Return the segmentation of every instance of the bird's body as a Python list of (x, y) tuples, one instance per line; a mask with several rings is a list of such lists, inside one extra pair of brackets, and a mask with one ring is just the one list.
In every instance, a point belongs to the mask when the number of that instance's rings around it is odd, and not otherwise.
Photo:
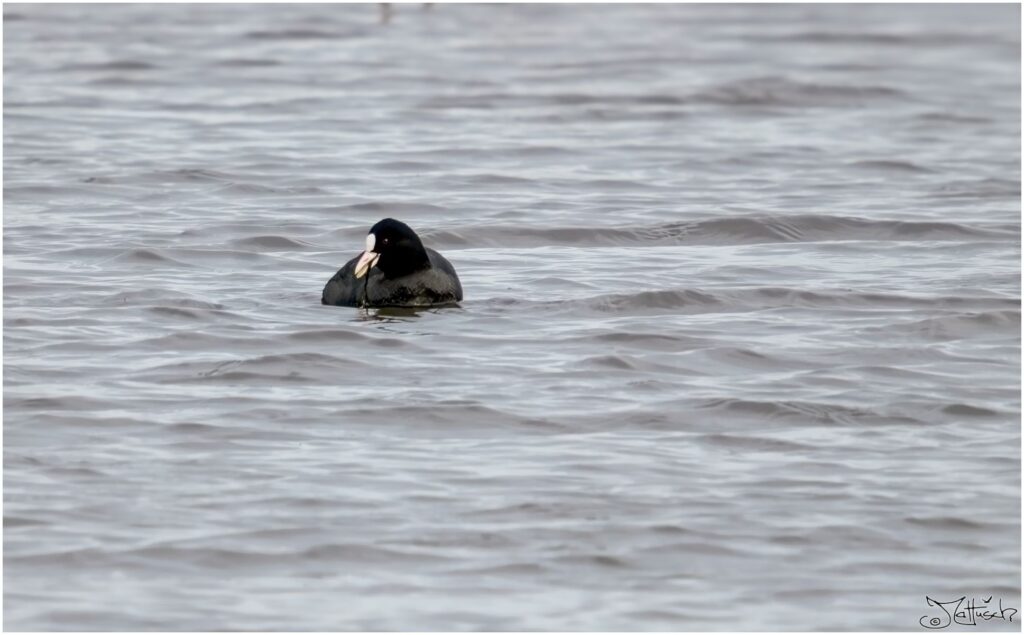
[(359, 257), (354, 258), (344, 265), (327, 283), (323, 291), (322, 304), (343, 306), (397, 306), (420, 307), (454, 303), (462, 300), (462, 288), (454, 269), (447, 259), (434, 250), (426, 248), (432, 267), (411, 274), (390, 280), (377, 268), (372, 269), (362, 278), (355, 278), (354, 271)]
[(359, 256), (346, 263), (325, 285), (322, 296), (322, 304), (361, 307), (424, 307), (455, 304), (463, 299), (461, 284), (452, 264), (437, 251), (424, 247), (415, 232), (405, 224), (391, 219), (385, 219), (374, 226), (367, 238), (367, 249)]

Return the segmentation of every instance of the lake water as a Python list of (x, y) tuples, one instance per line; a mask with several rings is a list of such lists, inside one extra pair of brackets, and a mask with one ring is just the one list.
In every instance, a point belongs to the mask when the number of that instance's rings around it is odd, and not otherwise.
[[(7, 629), (321, 629), (913, 629), (940, 610), (925, 603), (972, 596), (1020, 609), (1020, 7), (876, 5), (395, 6), (388, 24), (376, 5), (6, 5), (4, 9), (4, 615)], [(320, 306), (322, 285), (361, 248), (369, 226), (388, 215), (407, 222), (456, 266), (466, 292), (461, 308), (414, 313)], [(1021, 616), (976, 627), (1019, 630)]]

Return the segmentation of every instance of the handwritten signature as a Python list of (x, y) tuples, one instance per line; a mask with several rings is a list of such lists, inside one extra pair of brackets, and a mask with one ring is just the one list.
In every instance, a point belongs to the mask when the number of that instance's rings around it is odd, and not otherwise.
[(1002, 606), (1002, 599), (998, 599), (998, 611), (991, 604), (993, 595), (978, 604), (976, 598), (971, 598), (965, 605), (966, 596), (946, 602), (940, 602), (926, 595), (928, 605), (940, 608), (944, 614), (938, 616), (930, 617), (926, 615), (919, 620), (919, 624), (925, 628), (934, 630), (946, 628), (952, 624), (967, 626), (976, 626), (978, 618), (985, 621), (996, 619), (1013, 622), (1013, 616), (1017, 614), (1017, 609)]

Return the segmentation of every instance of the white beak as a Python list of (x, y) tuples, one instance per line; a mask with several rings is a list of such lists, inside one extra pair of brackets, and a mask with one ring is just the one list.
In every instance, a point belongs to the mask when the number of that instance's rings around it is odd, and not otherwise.
[(357, 279), (362, 277), (376, 264), (380, 257), (379, 253), (373, 251), (375, 244), (375, 234), (369, 233), (366, 239), (366, 249), (361, 255), (356, 265), (354, 274)]

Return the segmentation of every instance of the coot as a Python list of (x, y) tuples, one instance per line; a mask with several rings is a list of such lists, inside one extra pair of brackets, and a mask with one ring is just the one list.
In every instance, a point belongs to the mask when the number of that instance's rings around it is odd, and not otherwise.
[(367, 236), (365, 251), (345, 264), (325, 285), (322, 296), (322, 304), (329, 305), (367, 307), (424, 307), (451, 304), (462, 300), (463, 294), (460, 281), (451, 263), (435, 250), (424, 247), (419, 237), (408, 225), (387, 217), (374, 225)]

